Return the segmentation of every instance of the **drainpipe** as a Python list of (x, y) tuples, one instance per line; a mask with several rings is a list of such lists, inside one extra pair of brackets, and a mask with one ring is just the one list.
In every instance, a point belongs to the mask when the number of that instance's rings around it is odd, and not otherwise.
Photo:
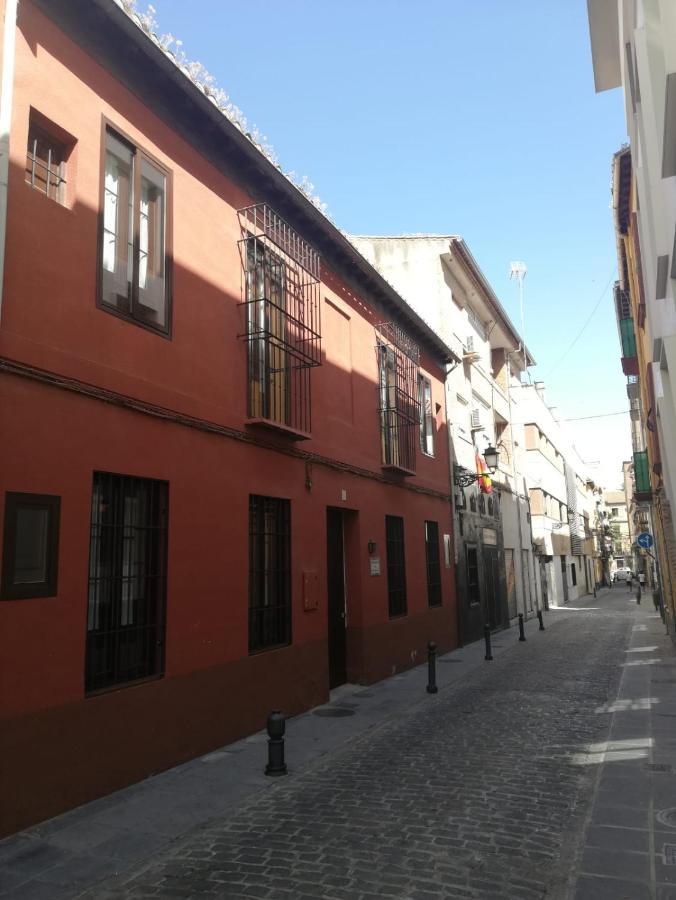
[(2, 313), (2, 307), (6, 237), (10, 136), (12, 113), (13, 89), (15, 62), (16, 28), (18, 0), (6, 0), (4, 23), (2, 75), (0, 89), (0, 321)]

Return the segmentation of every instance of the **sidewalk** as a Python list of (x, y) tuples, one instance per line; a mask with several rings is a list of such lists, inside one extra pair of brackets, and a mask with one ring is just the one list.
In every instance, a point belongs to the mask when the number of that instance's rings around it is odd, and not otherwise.
[[(188, 832), (216, 818), (229, 817), (245, 801), (268, 790), (280, 781), (263, 775), (266, 758), (266, 733), (259, 733), (0, 841), (0, 897), (4, 900), (58, 900), (80, 896), (103, 880), (124, 880), (125, 873), (153, 857)], [(426, 663), (369, 687), (346, 685), (332, 692), (330, 703), (287, 721), (286, 756), (291, 778), (321, 758), (386, 723), (413, 706), (435, 702), (435, 697), (426, 693), (427, 667)], [(437, 681), (440, 689), (467, 678), (473, 671), (494, 665), (484, 660), (484, 641), (480, 641), (438, 658)], [(519, 646), (517, 626), (493, 635), (492, 646), (495, 660)], [(527, 641), (543, 639), (536, 617), (524, 623)], [(544, 613), (547, 628), (568, 611)]]
[[(575, 900), (676, 900), (676, 657), (673, 644), (653, 606), (651, 594), (644, 593), (641, 605), (627, 591), (625, 605), (635, 610), (635, 621), (616, 700), (598, 709), (598, 714), (611, 716), (609, 739), (586, 748), (577, 761), (579, 765), (599, 767), (596, 787), (579, 862), (579, 874), (574, 894)], [(615, 587), (612, 591), (614, 598), (623, 596), (624, 589)]]

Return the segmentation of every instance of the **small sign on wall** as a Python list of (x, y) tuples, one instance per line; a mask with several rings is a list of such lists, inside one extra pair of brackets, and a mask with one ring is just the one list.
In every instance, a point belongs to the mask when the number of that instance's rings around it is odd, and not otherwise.
[(303, 574), (303, 600), (304, 610), (308, 611), (317, 609), (319, 605), (318, 582), (318, 573), (313, 571), (305, 571)]
[(381, 574), (380, 561), (380, 557), (371, 557), (369, 561), (370, 563), (370, 576), (378, 576)]

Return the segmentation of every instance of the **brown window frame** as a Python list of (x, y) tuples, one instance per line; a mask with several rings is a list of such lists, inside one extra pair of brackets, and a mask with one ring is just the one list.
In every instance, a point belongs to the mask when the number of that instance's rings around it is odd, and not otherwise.
[[(60, 496), (51, 495), (14, 492), (6, 491), (5, 498), (2, 575), (0, 582), (0, 600), (21, 600), (56, 596), (58, 585), (59, 536), (60, 526)], [(46, 577), (43, 581), (31, 583), (15, 583), (15, 559), (17, 528), (17, 512), (22, 507), (46, 509), (49, 515), (47, 546)]]
[[(173, 295), (173, 171), (143, 148), (112, 121), (102, 116), (100, 166), (99, 214), (98, 228), (96, 305), (99, 309), (168, 339), (172, 338)], [(103, 300), (103, 290), (104, 209), (105, 201), (105, 179), (108, 133), (128, 147), (134, 157), (133, 178), (134, 203), (132, 217), (133, 239), (132, 287), (128, 311)], [(166, 325), (162, 327), (152, 323), (134, 309), (139, 307), (138, 281), (140, 250), (140, 199), (141, 165), (144, 160), (162, 173), (165, 178), (165, 211), (164, 252), (165, 262), (164, 273), (165, 283)]]

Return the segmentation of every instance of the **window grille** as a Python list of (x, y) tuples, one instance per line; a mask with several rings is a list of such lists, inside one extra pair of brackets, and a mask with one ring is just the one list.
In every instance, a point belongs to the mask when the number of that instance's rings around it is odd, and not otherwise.
[(163, 667), (164, 621), (167, 563), (168, 488), (165, 482), (105, 473), (95, 473), (92, 498), (85, 680), (86, 691), (90, 692), (160, 674)]
[(376, 326), (376, 345), (379, 369), (379, 410), (381, 427), (382, 465), (412, 474), (416, 471), (416, 430), (419, 424), (418, 376), (419, 351), (417, 346), (395, 323), (382, 323)]
[(390, 618), (407, 614), (407, 603), (404, 534), (404, 523), (403, 518), (394, 516), (385, 516), (386, 528), (387, 576), (389, 614)]
[(474, 338), (472, 335), (468, 335), (465, 342), (465, 350), (469, 353), (474, 352)]
[(34, 188), (44, 193), (50, 198), (61, 204), (65, 201), (65, 163), (67, 152), (65, 146), (43, 129), (31, 122), (29, 126), (25, 180)]
[(248, 357), (248, 417), (253, 420), (305, 434), (311, 432), (311, 390), (310, 369), (321, 364), (320, 277), (320, 257), (316, 251), (265, 204), (240, 209), (239, 215), (242, 238), (239, 243), (243, 275), (242, 290), (245, 327), (240, 337), (247, 341)]
[(481, 409), (476, 407), (471, 410), (471, 428), (474, 430), (479, 430), (483, 428), (482, 416)]
[(437, 607), (442, 605), (441, 579), (438, 522), (425, 521), (425, 541), (428, 603), (429, 607)]
[(629, 291), (622, 289), (619, 282), (615, 282), (614, 289), (617, 315), (618, 319), (628, 319), (632, 317), (631, 303)]
[(477, 548), (468, 546), (466, 550), (466, 566), (467, 588), (467, 601), (469, 606), (477, 606), (480, 602), (480, 592), (479, 573)]
[(486, 328), (484, 324), (477, 314), (472, 308), (468, 306), (467, 311), (468, 320), (479, 336), (484, 340), (486, 339)]
[(291, 561), (290, 500), (251, 495), (249, 502), (249, 652), (253, 653), (270, 648), (289, 644), (291, 640)]

